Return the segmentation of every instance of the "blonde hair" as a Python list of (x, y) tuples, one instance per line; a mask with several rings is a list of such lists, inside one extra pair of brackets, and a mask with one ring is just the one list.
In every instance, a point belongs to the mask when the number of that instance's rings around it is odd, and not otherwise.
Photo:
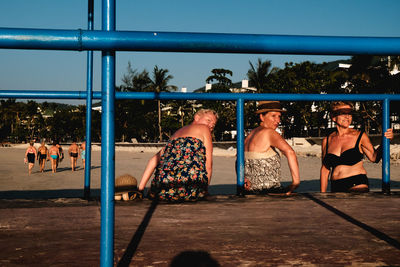
[(331, 102), (330, 106), (330, 110), (332, 111), (336, 109), (341, 106), (347, 105), (351, 107), (352, 110), (354, 108), (354, 104), (352, 102), (348, 101), (333, 101), (335, 102)]
[(208, 113), (212, 113), (216, 118), (218, 121), (219, 117), (219, 116), (217, 112), (211, 109), (201, 109), (197, 111), (194, 115), (198, 115), (201, 116)]

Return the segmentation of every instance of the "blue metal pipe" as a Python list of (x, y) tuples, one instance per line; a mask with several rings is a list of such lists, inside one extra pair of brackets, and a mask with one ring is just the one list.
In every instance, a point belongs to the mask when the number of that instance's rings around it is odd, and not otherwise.
[[(91, 132), (92, 110), (92, 101), (93, 95), (92, 97), (93, 87), (93, 51), (87, 51), (87, 83), (86, 112), (86, 126), (85, 165), (84, 193), (84, 199), (90, 199), (90, 194), (91, 172)], [(94, 0), (88, 0), (88, 30), (94, 30), (94, 25), (93, 21), (94, 19)]]
[(243, 195), (244, 191), (244, 100), (242, 99), (238, 99), (236, 103), (236, 109), (237, 131), (237, 157), (236, 161), (237, 181), (237, 194), (239, 195)]
[[(32, 99), (86, 99), (87, 95), (87, 91), (55, 91), (35, 90), (0, 90), (0, 98), (9, 98)], [(96, 92), (94, 95), (95, 98), (100, 99), (101, 97), (101, 92)]]
[[(114, 108), (115, 102), (115, 52), (111, 51), (102, 51), (102, 113), (101, 158), (101, 227), (100, 250), (100, 265), (103, 267), (113, 267), (114, 257), (114, 224), (115, 212), (114, 201), (115, 167), (115, 135), (114, 137), (115, 125), (114, 116), (115, 112)], [(115, 0), (102, 0), (102, 29), (106, 31), (115, 31)]]
[(240, 99), (247, 101), (269, 100), (292, 101), (335, 101), (339, 100), (356, 101), (382, 101), (387, 98), (391, 100), (400, 100), (400, 94), (393, 95), (391, 94), (257, 94), (235, 93), (179, 93), (163, 92), (159, 93), (147, 92), (116, 92), (116, 99), (143, 99), (147, 100), (149, 99), (174, 100), (225, 100), (236, 101)]
[(182, 52), (234, 53), (242, 53), (295, 54), (330, 55), (358, 55), (362, 54), (379, 55), (400, 55), (400, 37), (358, 37), (324, 36), (278, 35), (243, 34), (205, 33), (171, 32), (115, 31), (56, 30), (51, 29), (0, 28), (0, 48), (17, 49), (77, 50), (104, 50), (137, 51)]
[[(356, 101), (383, 101), (386, 99), (393, 101), (400, 101), (400, 94), (256, 94), (234, 93), (175, 93), (163, 92), (159, 93), (147, 92), (115, 92), (115, 99), (138, 99), (151, 100), (155, 99), (168, 100), (218, 100), (235, 101), (242, 99), (245, 101), (271, 100), (290, 101), (335, 101), (339, 100)], [(0, 90), (0, 98), (42, 99), (87, 99), (87, 91), (56, 91), (34, 90)], [(93, 94), (93, 99), (102, 99), (102, 92), (94, 91)]]
[[(390, 194), (390, 140), (383, 136), (382, 137), (382, 144), (383, 148), (382, 161), (382, 192), (388, 194)], [(390, 103), (388, 98), (386, 98), (383, 102), (383, 112), (382, 121), (383, 119), (382, 128), (382, 132), (385, 133), (390, 127)]]

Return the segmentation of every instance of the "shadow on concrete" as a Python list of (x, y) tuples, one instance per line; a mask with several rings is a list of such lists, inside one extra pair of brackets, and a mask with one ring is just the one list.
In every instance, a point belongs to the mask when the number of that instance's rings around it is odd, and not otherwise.
[(129, 266), (136, 251), (144, 234), (153, 214), (156, 209), (158, 202), (159, 201), (153, 200), (149, 209), (145, 215), (141, 223), (133, 236), (120, 261), (119, 261), (117, 266), (122, 267)]
[[(299, 188), (296, 189), (296, 192), (303, 193), (308, 193), (320, 192), (320, 181), (319, 179), (317, 180), (311, 180), (301, 181)], [(368, 178), (370, 190), (373, 191), (381, 191), (382, 189), (382, 179), (380, 178)], [(400, 189), (400, 182), (396, 181), (391, 181), (390, 184), (391, 189)], [(283, 187), (290, 185), (290, 182), (283, 182), (282, 185)], [(328, 188), (328, 192), (330, 192), (330, 184), (329, 182)]]
[[(0, 199), (42, 199), (65, 198), (84, 198), (84, 189), (61, 189), (59, 190), (22, 190), (4, 191), (0, 191)], [(93, 189), (89, 192), (91, 197), (100, 197), (100, 189)]]
[(210, 185), (208, 189), (209, 194), (212, 195), (235, 195), (237, 189), (236, 184), (223, 184), (219, 185)]
[(339, 210), (319, 199), (311, 195), (312, 194), (305, 193), (304, 196), (308, 198), (323, 207), (353, 224), (363, 229), (368, 232), (397, 249), (400, 250), (400, 242), (395, 239), (394, 239), (382, 232), (366, 224), (361, 222), (354, 218)]
[(208, 252), (204, 251), (199, 251), (187, 250), (189, 251), (184, 251), (175, 256), (171, 262), (170, 267), (177, 267), (198, 266), (217, 267), (221, 266)]
[[(60, 189), (58, 190), (22, 190), (0, 191), (0, 199), (42, 199), (65, 198), (84, 198), (84, 189)], [(237, 191), (236, 184), (223, 184), (219, 185), (213, 185), (209, 186), (209, 191), (210, 195), (236, 195)], [(299, 188), (295, 191), (301, 193), (311, 193), (320, 192), (320, 180), (308, 180), (306, 181), (302, 181)], [(371, 191), (382, 191), (382, 180), (379, 178), (369, 178), (370, 188)], [(101, 193), (100, 189), (90, 189), (90, 197), (96, 198), (100, 197)], [(400, 182), (396, 181), (391, 181), (390, 184), (391, 188), (396, 190), (400, 189)], [(290, 182), (282, 182), (282, 186), (286, 187), (290, 185)], [(330, 192), (330, 188), (328, 185), (328, 192)], [(147, 190), (145, 190), (145, 196), (146, 194)]]
[[(220, 185), (213, 185), (209, 186), (209, 195), (236, 195), (236, 184), (222, 184)], [(299, 188), (296, 189), (296, 192), (301, 193), (311, 193), (320, 192), (320, 180), (307, 180), (305, 181), (301, 181)], [(368, 178), (371, 191), (382, 191), (382, 178)], [(396, 181), (391, 181), (390, 183), (391, 189), (400, 189), (400, 182)], [(281, 182), (282, 186), (285, 187), (289, 186), (292, 183), (288, 182)], [(330, 185), (328, 185), (328, 192), (330, 192)]]

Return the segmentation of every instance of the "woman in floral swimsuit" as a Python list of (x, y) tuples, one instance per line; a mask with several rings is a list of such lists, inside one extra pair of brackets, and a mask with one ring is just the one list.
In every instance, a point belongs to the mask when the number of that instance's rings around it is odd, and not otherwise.
[(171, 202), (194, 201), (202, 198), (207, 195), (207, 190), (211, 180), (212, 172), (212, 138), (211, 134), (218, 118), (217, 114), (214, 110), (202, 109), (197, 112), (194, 117), (194, 121), (189, 125), (182, 128), (173, 134), (165, 147), (150, 159), (143, 174), (139, 187), (140, 192), (144, 189), (154, 170), (155, 170), (154, 178), (151, 183), (150, 193), (149, 194), (151, 198)]

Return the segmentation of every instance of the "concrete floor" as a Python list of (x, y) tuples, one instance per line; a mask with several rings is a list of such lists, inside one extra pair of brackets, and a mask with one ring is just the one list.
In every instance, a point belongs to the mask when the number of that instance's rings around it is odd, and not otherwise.
[[(400, 266), (400, 194), (396, 193), (389, 196), (378, 193), (358, 194), (335, 194), (303, 193), (290, 197), (266, 196), (248, 196), (244, 198), (233, 196), (215, 196), (208, 200), (195, 203), (173, 204), (154, 203), (146, 199), (141, 201), (117, 202), (115, 208), (115, 266), (169, 266), (173, 261), (183, 263), (174, 266), (196, 266), (192, 261), (209, 263), (203, 266), (232, 266)], [(100, 266), (100, 204), (98, 200), (88, 201), (76, 198), (43, 200), (37, 199), (25, 199), (0, 200), (0, 266)]]

